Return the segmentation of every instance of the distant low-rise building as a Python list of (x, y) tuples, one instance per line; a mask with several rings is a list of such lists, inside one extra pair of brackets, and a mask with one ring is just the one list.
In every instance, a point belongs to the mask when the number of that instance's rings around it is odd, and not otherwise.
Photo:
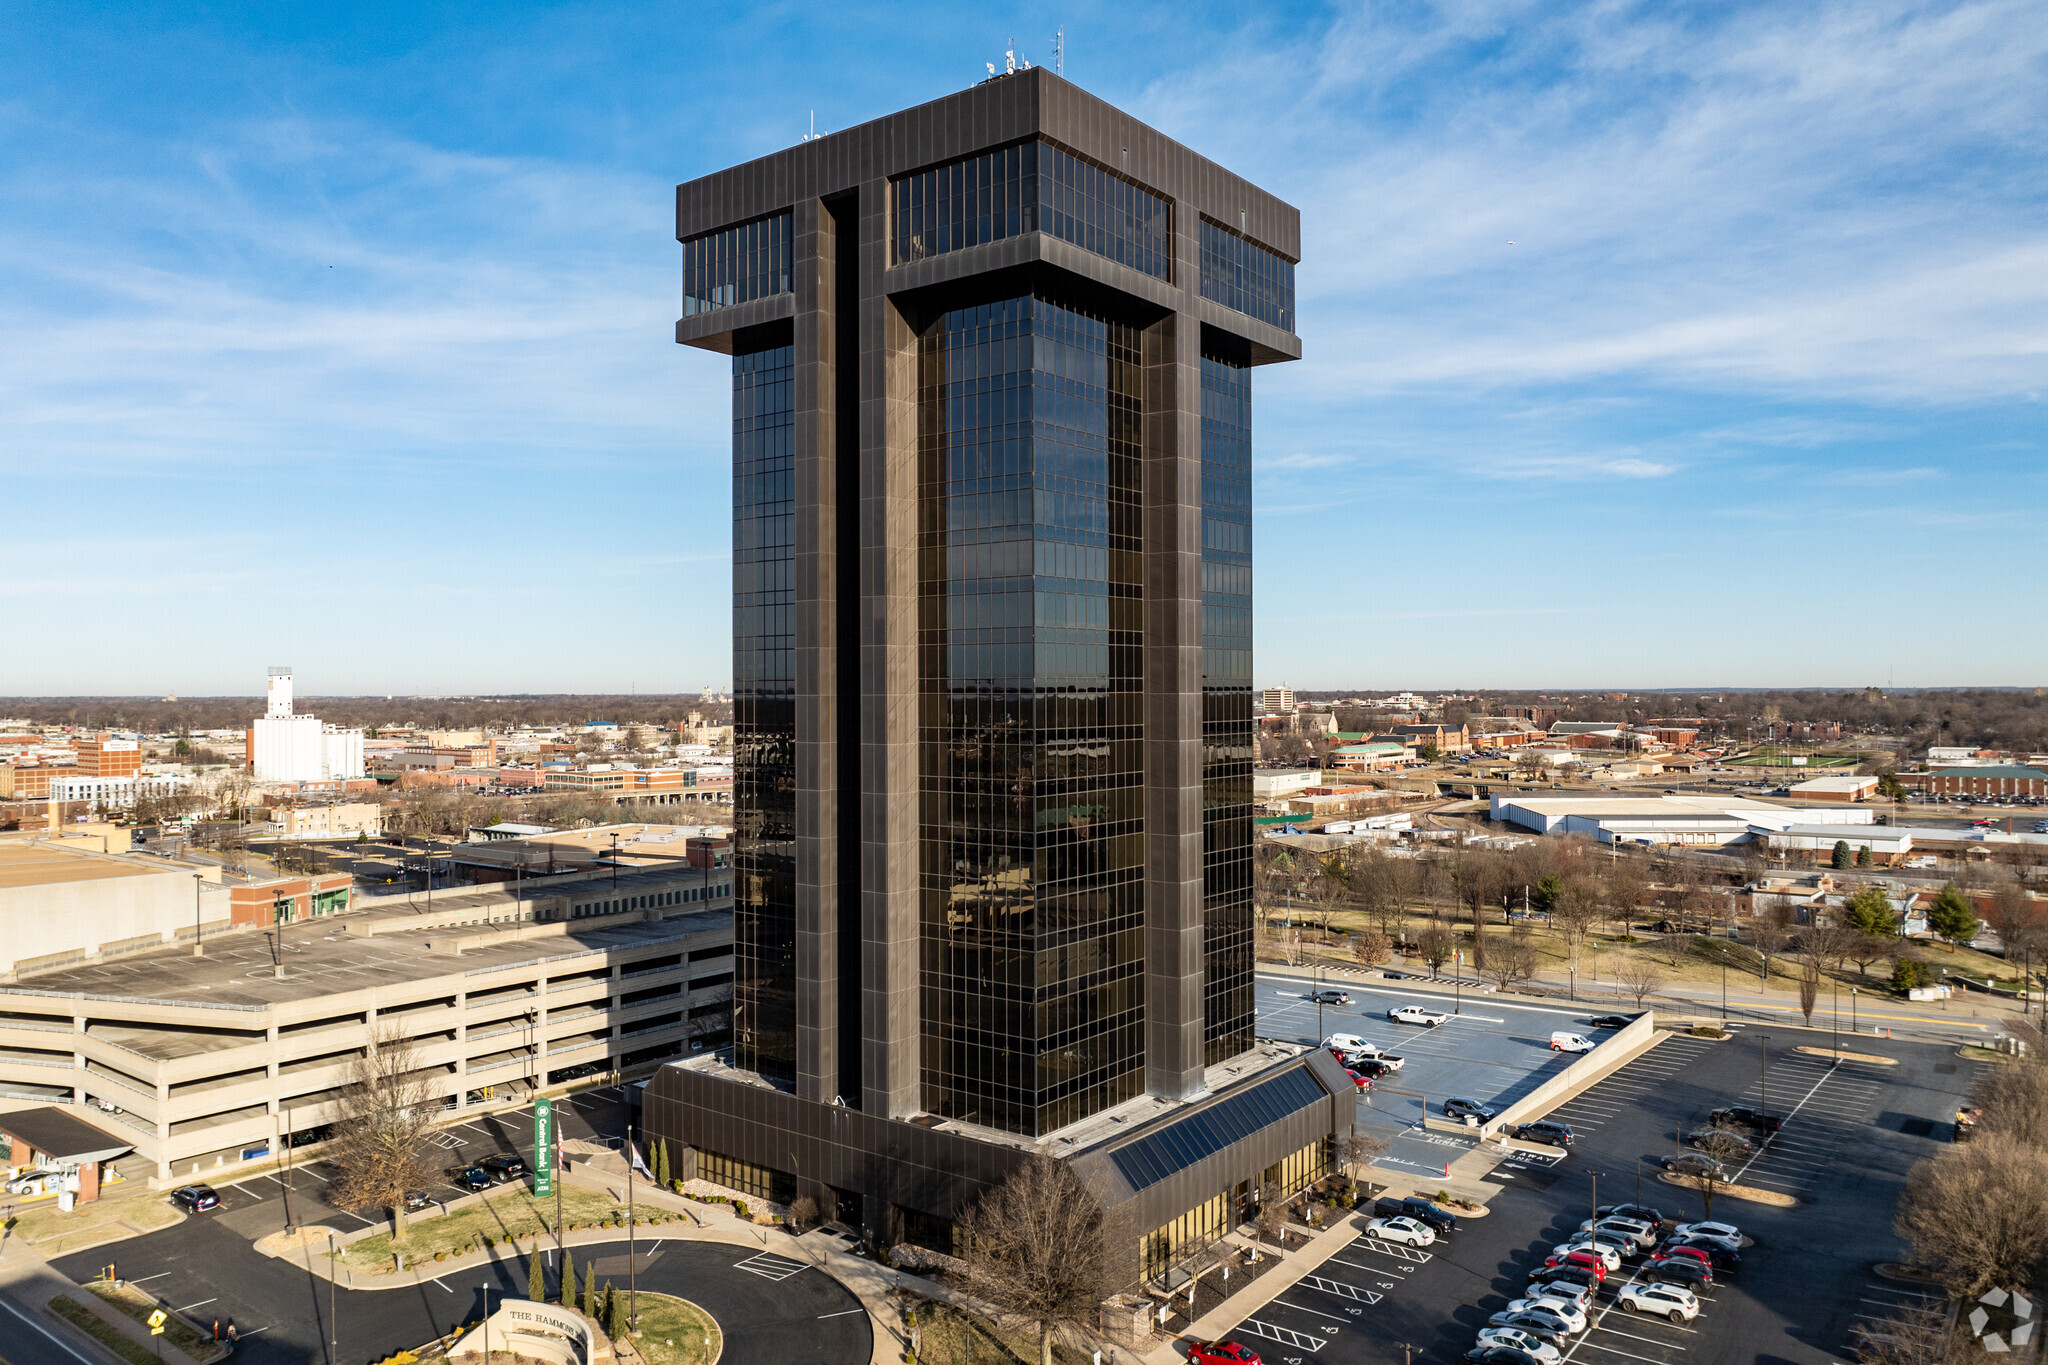
[(330, 804), (284, 805), (271, 807), (266, 814), (267, 820), (279, 826), (279, 835), (288, 839), (353, 837), (359, 835), (378, 836), (382, 831), (382, 806), (369, 802), (339, 802)]
[(1285, 798), (1322, 783), (1322, 773), (1314, 769), (1262, 769), (1254, 769), (1252, 781), (1254, 803), (1265, 803)]
[(1398, 769), (1416, 761), (1416, 751), (1400, 743), (1388, 741), (1339, 746), (1329, 751), (1324, 760), (1325, 768), (1343, 771), (1368, 772)]
[(1788, 789), (1792, 799), (1831, 802), (1853, 802), (1865, 800), (1875, 795), (1879, 780), (1872, 776), (1844, 775), (1829, 775), (1794, 784)]
[(1923, 773), (1900, 773), (1899, 780), (1905, 787), (1939, 795), (1979, 797), (2010, 796), (2048, 797), (2048, 769), (2016, 765), (1977, 765), (1941, 769)]
[(288, 666), (269, 669), (266, 714), (255, 721), (246, 734), (247, 761), (258, 781), (302, 783), (340, 781), (365, 775), (364, 732), (325, 724), (313, 716), (297, 714), (294, 709), (292, 671)]

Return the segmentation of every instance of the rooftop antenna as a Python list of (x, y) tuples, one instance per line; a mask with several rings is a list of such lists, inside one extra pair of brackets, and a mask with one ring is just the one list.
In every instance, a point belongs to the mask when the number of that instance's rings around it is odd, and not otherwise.
[(1064, 28), (1062, 24), (1056, 31), (1054, 50), (1056, 73), (1063, 75), (1064, 41)]
[(1009, 47), (1006, 51), (1005, 74), (1014, 74), (1017, 69), (1017, 62), (1015, 54), (1015, 41), (1012, 37)]

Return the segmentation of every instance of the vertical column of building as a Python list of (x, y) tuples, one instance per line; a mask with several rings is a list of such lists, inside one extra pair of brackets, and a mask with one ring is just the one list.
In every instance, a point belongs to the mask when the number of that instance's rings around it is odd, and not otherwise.
[(860, 625), (862, 950), (861, 957), (862, 1109), (897, 1118), (921, 1109), (919, 1086), (918, 820), (917, 555), (918, 472), (916, 339), (909, 322), (881, 290), (885, 261), (885, 181), (873, 180), (860, 187), (859, 215), (861, 440), (860, 497)]
[(1252, 1046), (1254, 1029), (1251, 790), (1254, 745), (1251, 698), (1252, 613), (1250, 367), (1238, 359), (1202, 354), (1202, 541), (1201, 558), (1204, 887), (1204, 1061), (1213, 1065)]
[(827, 1103), (837, 1094), (840, 1045), (838, 995), (841, 770), (840, 753), (838, 519), (838, 224), (819, 201), (806, 198), (795, 204), (793, 219), (794, 346), (796, 710), (796, 1083), (799, 1096)]
[[(1181, 312), (1161, 320), (1146, 331), (1145, 609), (1146, 1039), (1148, 1092), (1166, 1098), (1179, 1099), (1201, 1090), (1203, 1068), (1203, 838), (1202, 815), (1200, 552), (1201, 514), (1199, 320)], [(1192, 291), (1196, 264), (1188, 223), (1176, 221), (1177, 285)]]

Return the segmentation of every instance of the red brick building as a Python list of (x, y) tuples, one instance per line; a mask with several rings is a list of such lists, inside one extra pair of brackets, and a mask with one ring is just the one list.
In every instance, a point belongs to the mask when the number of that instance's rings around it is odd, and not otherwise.
[(318, 876), (286, 878), (230, 888), (231, 922), (247, 925), (267, 925), (341, 913), (349, 908), (352, 879), (348, 873), (333, 873)]
[(77, 775), (99, 777), (132, 777), (139, 775), (141, 760), (140, 743), (135, 740), (119, 740), (102, 731), (99, 735), (80, 738), (75, 742)]
[(2048, 770), (2017, 765), (1981, 765), (1942, 769), (1932, 772), (1899, 774), (1899, 781), (1910, 790), (1916, 789), (1942, 795), (1979, 797), (2000, 796), (2048, 796)]

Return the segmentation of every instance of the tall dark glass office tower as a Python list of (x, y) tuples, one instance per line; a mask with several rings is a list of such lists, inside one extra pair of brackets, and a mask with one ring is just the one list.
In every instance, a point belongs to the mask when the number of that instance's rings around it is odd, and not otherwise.
[[(1299, 218), (1290, 206), (1045, 71), (1030, 70), (680, 186), (676, 203), (685, 292), (677, 341), (731, 355), (738, 855), (734, 1036), (729, 1072), (678, 1082), (677, 1136), (763, 1189), (810, 1175), (747, 1134), (746, 1104), (798, 1103), (771, 1122), (817, 1133), (853, 1125), (863, 1149), (900, 1140), (886, 1124), (1031, 1142), (1135, 1105), (1184, 1106), (1216, 1093), (1216, 1069), (1254, 1050), (1251, 888), (1251, 372), (1300, 355), (1293, 317)], [(710, 1088), (712, 1078), (756, 1091), (745, 1104)], [(877, 1193), (829, 1181), (845, 1202)]]

